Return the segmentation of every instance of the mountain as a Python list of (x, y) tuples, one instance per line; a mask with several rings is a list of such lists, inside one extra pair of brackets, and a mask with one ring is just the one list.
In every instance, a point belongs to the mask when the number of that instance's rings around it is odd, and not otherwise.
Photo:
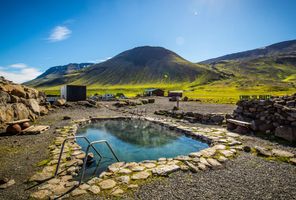
[[(278, 43), (273, 44), (262, 48), (258, 48), (253, 50), (243, 51), (244, 52), (235, 53), (219, 57), (203, 61), (200, 63), (207, 64), (211, 64), (216, 63), (222, 61), (232, 60), (241, 61), (249, 60), (258, 58), (267, 57), (275, 57), (275, 56), (280, 58), (282, 57), (292, 61), (296, 64), (295, 60), (296, 56), (296, 40), (289, 40), (291, 41), (286, 41)], [(287, 58), (291, 56), (291, 59)]]
[[(44, 90), (58, 90), (59, 87), (65, 84), (79, 84), (86, 85), (94, 91), (109, 89), (117, 90), (134, 93), (141, 91), (138, 88), (150, 87), (151, 85), (171, 89), (183, 89), (189, 92), (193, 92), (194, 96), (209, 94), (208, 98), (216, 97), (217, 93), (225, 95), (229, 99), (231, 95), (240, 94), (242, 91), (251, 93), (268, 94), (275, 92), (295, 91), (296, 89), (296, 40), (291, 40), (256, 49), (224, 56), (198, 63), (191, 63), (175, 53), (165, 48), (146, 46), (134, 48), (123, 52), (104, 62), (95, 64), (89, 63), (75, 64), (53, 67), (35, 79), (26, 83), (26, 85)], [(228, 88), (233, 94), (225, 92)]]
[(261, 48), (227, 55), (204, 61), (198, 64), (206, 64), (213, 70), (232, 76), (231, 80), (231, 84), (241, 89), (250, 88), (256, 86), (267, 87), (271, 90), (284, 90), (296, 87), (296, 40), (291, 40), (274, 44)]
[(204, 65), (192, 63), (186, 60), (170, 50), (160, 47), (144, 46), (125, 51), (110, 59), (104, 62), (89, 66), (82, 69), (75, 69), (70, 73), (66, 70), (54, 70), (57, 68), (51, 68), (46, 72), (34, 80), (26, 83), (28, 85), (36, 87), (41, 87), (56, 86), (64, 84), (102, 85), (118, 85), (135, 84), (176, 83), (199, 81), (200, 83), (204, 83), (223, 78), (223, 75), (217, 73)]
[(51, 86), (68, 83), (66, 82), (70, 79), (71, 79), (77, 75), (77, 71), (78, 73), (81, 71), (85, 68), (90, 66), (94, 64), (92, 63), (70, 63), (70, 64), (59, 66), (55, 66), (50, 68), (42, 74), (35, 79), (24, 83), (25, 85), (37, 87)]

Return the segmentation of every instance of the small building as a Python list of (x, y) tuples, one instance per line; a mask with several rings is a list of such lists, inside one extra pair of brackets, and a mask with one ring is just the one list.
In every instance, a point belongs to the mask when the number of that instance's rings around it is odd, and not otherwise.
[(61, 87), (61, 98), (62, 98), (68, 101), (82, 101), (86, 100), (87, 91), (86, 86), (76, 85), (66, 85)]
[(112, 94), (105, 94), (102, 96), (102, 100), (104, 101), (108, 101), (115, 100), (116, 99), (114, 95)]
[(146, 89), (144, 92), (144, 96), (164, 96), (164, 90), (160, 89), (153, 88), (151, 89)]
[(178, 90), (174, 91), (169, 91), (168, 93), (168, 97), (182, 97), (183, 95), (183, 91), (181, 90), (176, 91)]

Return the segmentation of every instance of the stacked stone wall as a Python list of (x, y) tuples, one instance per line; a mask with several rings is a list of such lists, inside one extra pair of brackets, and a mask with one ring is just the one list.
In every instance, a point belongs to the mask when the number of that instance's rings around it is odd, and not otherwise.
[(291, 141), (296, 141), (296, 94), (288, 96), (275, 97), (265, 100), (260, 100), (256, 99), (250, 100), (242, 100), (237, 103), (238, 107), (234, 110), (233, 115), (234, 119), (251, 122), (253, 127), (254, 131), (261, 132), (274, 135), (285, 139)]
[(45, 94), (34, 89), (18, 84), (16, 84), (1, 77), (0, 78), (0, 128), (4, 128), (6, 126), (6, 122), (23, 119), (28, 119), (35, 120), (38, 116), (43, 115), (48, 113), (49, 108), (46, 99)]
[(221, 113), (210, 113), (206, 114), (191, 112), (176, 111), (168, 110), (160, 110), (155, 112), (155, 114), (159, 115), (163, 115), (168, 116), (173, 118), (182, 119), (189, 121), (193, 123), (199, 123), (213, 125), (220, 125), (224, 123), (227, 116), (225, 114)]

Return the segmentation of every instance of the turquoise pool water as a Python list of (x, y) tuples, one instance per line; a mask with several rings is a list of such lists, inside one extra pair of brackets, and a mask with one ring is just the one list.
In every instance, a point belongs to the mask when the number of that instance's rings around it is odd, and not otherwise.
[[(119, 120), (105, 120), (94, 123), (78, 130), (77, 135), (82, 136), (86, 136), (90, 141), (103, 140), (107, 140), (114, 150), (120, 161), (130, 162), (134, 161), (137, 162), (145, 160), (155, 160), (162, 157), (171, 158), (181, 155), (187, 155), (191, 152), (195, 152), (207, 148), (209, 144), (188, 137), (181, 133), (176, 131), (152, 122), (141, 120), (131, 119)], [(95, 173), (99, 173), (103, 171), (111, 164), (116, 161), (105, 144), (96, 144), (95, 146), (103, 156), (104, 158), (100, 160), (98, 156), (94, 153), (96, 162), (95, 162), (88, 166), (87, 170), (87, 174)], [(87, 143), (84, 140), (78, 139), (78, 143), (85, 151), (87, 147)]]

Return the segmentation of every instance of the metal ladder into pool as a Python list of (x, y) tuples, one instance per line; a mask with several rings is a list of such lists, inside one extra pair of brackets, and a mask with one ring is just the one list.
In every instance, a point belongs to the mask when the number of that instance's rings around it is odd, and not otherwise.
[(55, 177), (58, 175), (58, 171), (59, 169), (62, 156), (65, 144), (68, 140), (82, 138), (80, 139), (84, 139), (88, 144), (85, 154), (85, 158), (83, 160), (83, 165), (81, 177), (78, 185), (80, 185), (82, 183), (84, 176), (86, 168), (87, 158), (88, 153), (91, 147), (93, 148), (93, 149), (97, 154), (100, 158), (100, 161), (103, 157), (95, 147), (93, 146), (94, 144), (105, 143), (111, 152), (115, 159), (119, 162), (119, 160), (117, 156), (109, 143), (105, 140), (101, 140), (90, 142), (88, 138), (84, 136), (73, 136), (65, 139), (62, 144), (57, 165), (55, 172)]

